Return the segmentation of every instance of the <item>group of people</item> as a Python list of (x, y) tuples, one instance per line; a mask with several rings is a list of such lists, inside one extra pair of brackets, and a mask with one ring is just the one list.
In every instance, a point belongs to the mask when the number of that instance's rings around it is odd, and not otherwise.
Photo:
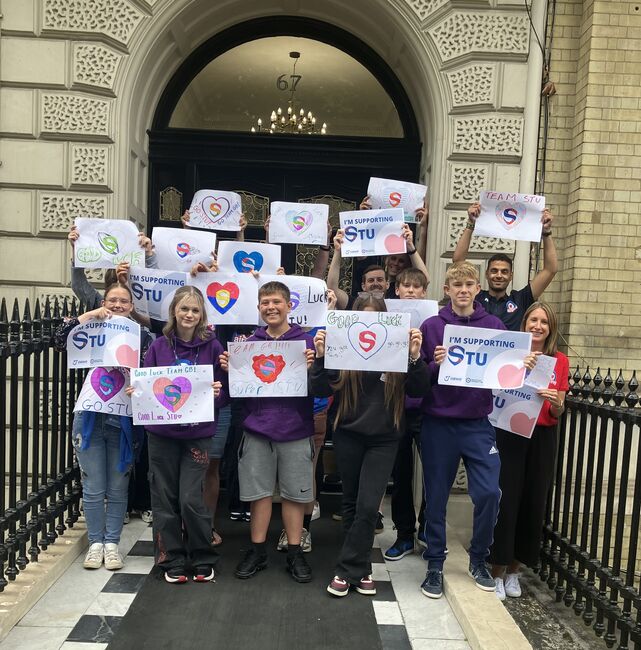
[[(134, 508), (152, 511), (155, 561), (169, 583), (213, 581), (220, 540), (213, 523), (218, 500), (220, 460), (227, 449), (236, 460), (227, 479), (232, 519), (249, 519), (251, 543), (235, 571), (236, 578), (249, 579), (267, 567), (267, 538), (276, 483), (281, 495), (283, 530), (277, 547), (286, 553), (286, 567), (293, 580), (306, 584), (313, 576), (305, 554), (311, 550), (310, 524), (317, 507), (315, 469), (328, 427), (332, 432), (333, 448), (342, 484), (342, 521), (344, 536), (327, 592), (341, 598), (353, 589), (368, 596), (377, 593), (371, 570), (371, 548), (380, 520), (380, 504), (392, 476), (392, 517), (398, 538), (383, 556), (395, 562), (414, 552), (417, 518), (413, 495), (413, 444), (419, 449), (423, 470), (423, 502), (418, 513), (418, 536), (428, 568), (420, 590), (431, 599), (443, 594), (443, 567), (446, 556), (446, 506), (461, 458), (465, 465), (474, 512), (472, 537), (469, 547), (469, 574), (480, 589), (504, 596), (520, 596), (519, 565), (537, 565), (546, 500), (551, 483), (557, 444), (556, 424), (563, 411), (568, 372), (568, 358), (557, 350), (558, 328), (554, 309), (538, 299), (555, 276), (557, 264), (549, 210), (543, 213), (543, 267), (523, 289), (506, 292), (512, 280), (512, 260), (504, 254), (490, 257), (487, 266), (488, 289), (482, 292), (477, 267), (465, 261), (480, 206), (474, 203), (468, 210), (468, 222), (446, 274), (441, 311), (408, 332), (408, 370), (403, 373), (325, 369), (325, 328), (306, 331), (288, 320), (292, 305), (289, 288), (283, 282), (269, 281), (258, 290), (258, 311), (265, 326), (209, 326), (202, 292), (189, 285), (175, 291), (166, 324), (136, 314), (126, 264), (108, 272), (103, 296), (89, 285), (82, 269), (72, 269), (72, 288), (89, 309), (76, 318), (66, 319), (56, 334), (56, 344), (63, 350), (70, 331), (79, 323), (121, 315), (141, 321), (141, 354), (143, 367), (208, 364), (214, 367), (215, 421), (187, 425), (169, 424), (134, 427), (131, 418), (84, 411), (75, 413), (72, 436), (83, 484), (83, 505), (90, 545), (83, 566), (116, 570), (124, 565), (118, 546), (125, 516), (137, 498), (128, 493), (131, 473), (148, 503)], [(557, 357), (551, 385), (538, 391), (545, 401), (531, 439), (492, 427), (488, 419), (494, 404), (491, 390), (438, 384), (439, 368), (447, 356), (442, 337), (446, 324), (530, 332), (533, 347), (522, 363), (531, 370), (540, 354)], [(329, 308), (376, 312), (386, 311), (385, 298), (425, 300), (429, 281), (424, 259), (427, 209), (418, 210), (419, 244), (416, 248), (411, 228), (403, 226), (408, 252), (378, 260), (354, 259), (352, 296), (340, 289), (341, 229), (333, 237), (334, 254), (328, 266), (330, 246), (320, 247), (312, 275), (327, 278)], [(230, 398), (227, 386), (230, 341), (304, 341), (308, 378), (308, 397)], [(140, 233), (148, 268), (157, 266), (151, 241)], [(195, 265), (192, 274), (218, 270), (215, 262)], [(68, 237), (73, 245), (78, 233), (73, 229)], [(187, 212), (182, 225), (190, 226)], [(245, 220), (237, 237), (242, 240)], [(370, 207), (366, 197), (360, 209)]]

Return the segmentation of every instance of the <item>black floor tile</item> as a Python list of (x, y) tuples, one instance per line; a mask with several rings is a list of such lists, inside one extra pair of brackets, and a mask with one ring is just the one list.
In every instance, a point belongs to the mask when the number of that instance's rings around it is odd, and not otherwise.
[(123, 617), (91, 615), (83, 615), (70, 633), (66, 640), (70, 641), (92, 643), (109, 643), (113, 638), (119, 627)]
[(137, 541), (128, 554), (130, 556), (141, 556), (154, 557), (154, 545), (152, 541)]
[(146, 578), (146, 574), (115, 573), (109, 580), (102, 590), (103, 592), (118, 593), (135, 593), (140, 589)]
[(409, 640), (405, 626), (401, 625), (379, 625), (378, 628), (383, 650), (411, 650), (411, 644)]

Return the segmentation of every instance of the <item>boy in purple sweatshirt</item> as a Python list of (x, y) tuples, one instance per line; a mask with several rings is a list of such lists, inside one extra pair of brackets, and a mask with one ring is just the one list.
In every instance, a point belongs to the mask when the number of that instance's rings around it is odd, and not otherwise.
[(437, 316), (427, 319), (420, 328), (423, 336), (422, 354), (428, 364), (432, 388), (423, 402), (424, 417), (421, 434), (421, 456), (423, 468), (426, 505), (425, 513), (427, 546), (423, 556), (428, 562), (427, 576), (421, 586), (422, 593), (431, 598), (441, 598), (443, 586), (443, 569), (446, 545), (446, 509), (449, 495), (461, 458), (466, 466), (469, 493), (474, 505), (473, 533), (469, 551), (470, 560), (469, 573), (479, 588), (486, 591), (495, 591), (495, 583), (485, 564), (498, 514), (501, 493), (499, 487), (500, 461), (493, 428), (488, 419), (493, 400), (491, 390), (438, 384), (439, 367), (445, 359), (447, 351), (443, 344), (444, 329), (447, 324), (505, 330), (505, 326), (500, 319), (487, 313), (475, 299), (480, 290), (479, 276), (475, 267), (467, 261), (451, 265), (446, 274), (444, 291), (450, 299), (450, 304), (442, 308)]
[[(238, 469), (241, 501), (251, 502), (251, 547), (235, 570), (236, 577), (246, 580), (267, 567), (266, 540), (272, 509), (272, 497), (277, 477), (280, 489), (283, 525), (287, 535), (287, 570), (295, 581), (302, 583), (312, 581), (311, 569), (304, 557), (300, 546), (305, 505), (313, 499), (313, 465), (314, 445), (313, 397), (246, 398), (243, 440), (240, 444)], [(307, 365), (311, 366), (314, 360), (313, 339), (298, 326), (289, 324), (288, 315), (292, 306), (289, 289), (283, 282), (267, 282), (258, 290), (259, 312), (267, 327), (259, 327), (247, 341), (305, 341)], [(221, 357), (221, 367), (227, 371), (229, 354), (225, 352)]]

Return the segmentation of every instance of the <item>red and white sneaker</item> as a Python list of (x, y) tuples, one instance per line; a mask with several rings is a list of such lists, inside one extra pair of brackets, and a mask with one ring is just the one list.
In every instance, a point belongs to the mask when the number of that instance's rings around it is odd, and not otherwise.
[(334, 577), (330, 583), (327, 587), (327, 592), (334, 596), (339, 597), (343, 597), (347, 595), (349, 591), (349, 583), (338, 576), (334, 576)]
[(194, 567), (193, 582), (209, 582), (214, 580), (215, 576), (214, 567), (208, 566)]
[(361, 578), (359, 583), (356, 587), (356, 591), (361, 594), (366, 595), (376, 595), (377, 592), (375, 583), (372, 579), (371, 575)]
[(185, 583), (189, 580), (183, 568), (178, 568), (176, 569), (171, 569), (165, 572), (164, 578), (168, 583), (177, 584)]

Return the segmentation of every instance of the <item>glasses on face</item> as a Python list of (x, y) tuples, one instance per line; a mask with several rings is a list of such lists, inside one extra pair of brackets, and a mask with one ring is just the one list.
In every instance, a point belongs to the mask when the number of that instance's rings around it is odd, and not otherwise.
[(362, 291), (358, 292), (357, 297), (363, 299), (371, 297), (378, 299), (384, 298), (385, 292), (377, 290), (371, 291)]
[(105, 300), (105, 304), (113, 305), (120, 304), (125, 306), (131, 304), (131, 302), (129, 299), (121, 298), (108, 298)]

